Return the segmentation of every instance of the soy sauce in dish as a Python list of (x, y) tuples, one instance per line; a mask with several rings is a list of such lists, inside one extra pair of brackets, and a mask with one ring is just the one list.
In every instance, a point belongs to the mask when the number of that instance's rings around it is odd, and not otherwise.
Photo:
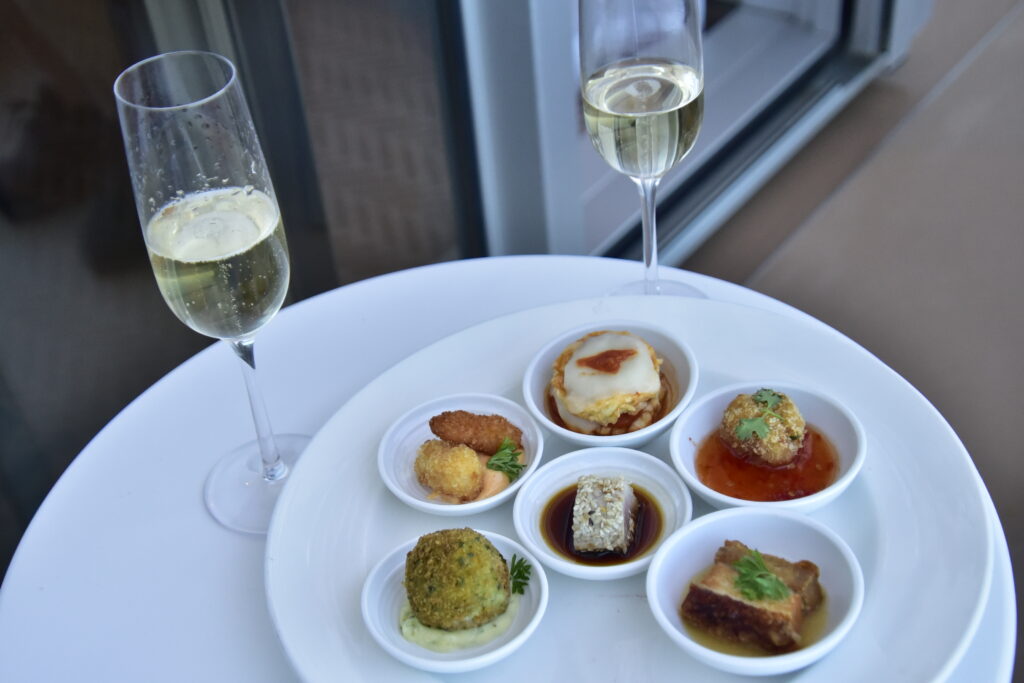
[(663, 527), (663, 514), (655, 498), (641, 486), (633, 485), (633, 490), (638, 502), (634, 535), (627, 552), (622, 555), (612, 552), (577, 552), (573, 544), (573, 510), (578, 486), (574, 484), (553, 495), (541, 513), (541, 533), (548, 545), (559, 554), (577, 563), (594, 566), (608, 566), (626, 563), (639, 557), (652, 549), (659, 538)]

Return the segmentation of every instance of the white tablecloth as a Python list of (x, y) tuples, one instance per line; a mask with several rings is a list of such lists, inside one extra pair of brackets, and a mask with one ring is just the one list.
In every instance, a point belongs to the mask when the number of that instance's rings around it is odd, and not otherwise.
[[(226, 345), (217, 344), (178, 367), (126, 408), (83, 450), (52, 490), (24, 536), (0, 590), (0, 681), (291, 681), (296, 679), (272, 627), (264, 599), (262, 538), (233, 533), (219, 526), (206, 512), (201, 495), (203, 480), (218, 455), (253, 436), (238, 362)], [(527, 256), (462, 261), (399, 272), (340, 288), (284, 309), (261, 333), (256, 346), (260, 379), (276, 431), (312, 434), (355, 392), (398, 360), (436, 340), (493, 317), (545, 304), (602, 295), (641, 273), (638, 263), (589, 257)], [(997, 542), (992, 596), (975, 640), (954, 674), (953, 681), (1009, 681), (1015, 646), (1016, 610), (1005, 538), (992, 507)], [(712, 298), (803, 316), (795, 309), (736, 285), (664, 267), (662, 276), (694, 284)]]

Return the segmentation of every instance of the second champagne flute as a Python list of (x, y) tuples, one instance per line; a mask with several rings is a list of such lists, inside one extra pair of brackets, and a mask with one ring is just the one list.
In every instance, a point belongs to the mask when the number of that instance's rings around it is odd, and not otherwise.
[(640, 192), (644, 267), (644, 281), (627, 284), (617, 294), (666, 294), (703, 297), (704, 293), (680, 282), (659, 280), (655, 215), (657, 183), (692, 149), (703, 119), (703, 69), (698, 0), (579, 0), (581, 85), (585, 122), (595, 148), (612, 168), (634, 180)]

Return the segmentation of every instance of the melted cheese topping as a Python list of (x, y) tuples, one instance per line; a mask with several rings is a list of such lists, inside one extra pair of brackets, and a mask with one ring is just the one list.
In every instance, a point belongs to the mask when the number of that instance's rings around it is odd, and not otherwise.
[[(638, 412), (649, 401), (658, 397), (661, 385), (659, 371), (661, 362), (653, 349), (643, 340), (628, 332), (599, 331), (588, 335), (567, 348), (555, 363), (551, 389), (562, 418), (566, 423), (581, 429), (589, 428), (591, 423), (606, 425), (616, 421), (622, 414)], [(595, 357), (603, 360), (614, 358), (614, 363), (594, 362)]]

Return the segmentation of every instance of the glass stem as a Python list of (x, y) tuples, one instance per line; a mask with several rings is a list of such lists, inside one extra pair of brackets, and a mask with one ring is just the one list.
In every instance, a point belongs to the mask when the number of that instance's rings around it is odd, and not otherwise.
[(656, 191), (659, 180), (658, 178), (633, 178), (639, 190), (641, 201), (643, 251), (644, 269), (644, 290), (647, 295), (660, 294), (660, 284), (658, 276), (657, 240), (655, 217), (656, 211)]
[(268, 481), (276, 481), (285, 477), (288, 470), (287, 465), (281, 460), (274, 439), (268, 413), (263, 398), (256, 381), (256, 371), (253, 340), (229, 340), (228, 342), (236, 354), (242, 361), (244, 377), (257, 436), (257, 441), (262, 463), (262, 477)]

